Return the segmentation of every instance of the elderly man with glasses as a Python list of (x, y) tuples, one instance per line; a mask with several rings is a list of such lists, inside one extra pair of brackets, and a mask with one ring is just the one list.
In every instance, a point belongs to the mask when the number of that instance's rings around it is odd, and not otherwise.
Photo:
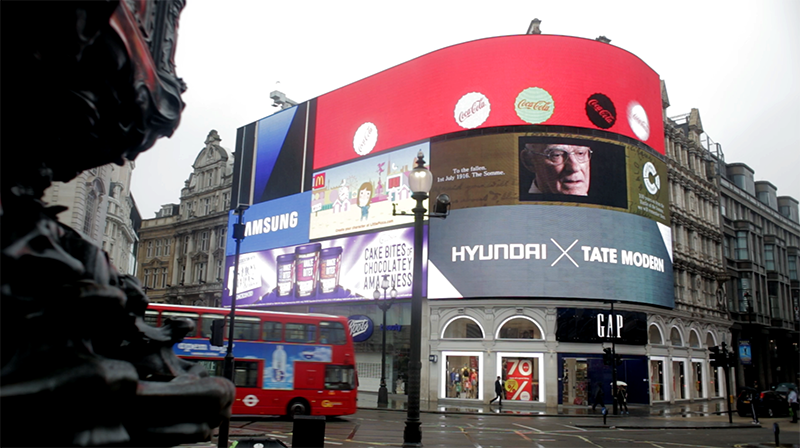
[(542, 193), (547, 194), (559, 194), (587, 196), (590, 188), (590, 162), (592, 151), (588, 146), (561, 144), (527, 143), (520, 154), (520, 163), (536, 175), (528, 192), (532, 194)]

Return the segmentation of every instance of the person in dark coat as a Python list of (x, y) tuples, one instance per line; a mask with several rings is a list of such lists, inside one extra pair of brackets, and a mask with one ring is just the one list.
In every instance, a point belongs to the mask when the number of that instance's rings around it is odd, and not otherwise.
[(598, 383), (596, 389), (595, 395), (594, 396), (594, 400), (592, 408), (593, 412), (595, 410), (597, 405), (601, 405), (601, 408), (605, 408), (604, 399), (604, 391), (602, 385), (603, 384)]
[(620, 413), (625, 414), (629, 414), (627, 404), (627, 392), (625, 386), (617, 386), (617, 400), (620, 411)]
[(490, 399), (490, 404), (499, 399), (499, 404), (501, 407), (502, 403), (502, 400), (504, 393), (503, 383), (501, 378), (502, 377), (498, 376), (495, 382), (495, 389), (496, 397), (491, 400)]

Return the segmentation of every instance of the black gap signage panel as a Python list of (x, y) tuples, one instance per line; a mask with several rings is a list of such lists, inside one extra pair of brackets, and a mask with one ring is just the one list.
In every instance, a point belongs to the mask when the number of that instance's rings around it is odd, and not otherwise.
[(562, 342), (575, 342), (592, 343), (613, 342), (617, 344), (640, 345), (647, 345), (647, 320), (646, 313), (641, 312), (623, 311), (615, 310), (613, 318), (610, 310), (590, 309), (558, 308), (557, 321), (556, 340)]

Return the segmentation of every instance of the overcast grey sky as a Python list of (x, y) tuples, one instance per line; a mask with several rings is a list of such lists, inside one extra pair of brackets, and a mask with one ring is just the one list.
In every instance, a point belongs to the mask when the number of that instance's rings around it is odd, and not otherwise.
[[(778, 188), (778, 195), (788, 195), (800, 200), (800, 81), (800, 0), (725, 1), (695, 0), (663, 1), (472, 1), (411, 0), (403, 2), (341, 1), (188, 0), (181, 16), (176, 60), (177, 72), (188, 85), (181, 125), (170, 139), (163, 139), (137, 159), (131, 187), (142, 217), (151, 219), (162, 204), (179, 202), (180, 191), (210, 129), (218, 130), (224, 147), (234, 150), (236, 129), (278, 111), (269, 98), (270, 91), (278, 89), (297, 102), (303, 102), (429, 52), (462, 42), (503, 35), (524, 34), (533, 18), (540, 18), (542, 33), (593, 39), (604, 34), (612, 44), (635, 54), (655, 70), (666, 83), (671, 104), (667, 116), (678, 116), (698, 107), (706, 134), (722, 145), (727, 162), (744, 162), (755, 171), (756, 180), (768, 180)], [(409, 92), (409, 101), (425, 101)]]

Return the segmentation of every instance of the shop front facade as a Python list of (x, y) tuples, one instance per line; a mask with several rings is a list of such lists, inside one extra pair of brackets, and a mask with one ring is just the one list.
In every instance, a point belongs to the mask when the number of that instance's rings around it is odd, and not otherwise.
[[(423, 396), (442, 405), (455, 402), (486, 403), (495, 397), (494, 382), (499, 375), (505, 384), (505, 402), (519, 406), (545, 407), (563, 405), (587, 406), (593, 404), (599, 386), (604, 389), (605, 404), (611, 404), (612, 368), (603, 363), (603, 348), (611, 348), (606, 317), (612, 314), (609, 308), (597, 308), (600, 304), (588, 302), (569, 303), (570, 307), (583, 306), (587, 308), (562, 308), (560, 303), (543, 300), (532, 300), (486, 299), (479, 301), (428, 301), (430, 342), (424, 355), (430, 361), (422, 367), (429, 384), (423, 379)], [(622, 359), (616, 370), (617, 380), (627, 384), (629, 404), (651, 404), (720, 399), (724, 397), (724, 377), (721, 371), (709, 365), (707, 348), (730, 340), (730, 332), (723, 323), (677, 319), (651, 309), (647, 313), (642, 306), (616, 305), (615, 320), (625, 315), (625, 322), (620, 330), (614, 350)], [(571, 333), (563, 329), (576, 314), (593, 322), (589, 325), (577, 324), (581, 331)], [(665, 330), (674, 338), (666, 339), (661, 336)], [(586, 336), (595, 333), (594, 340)]]

